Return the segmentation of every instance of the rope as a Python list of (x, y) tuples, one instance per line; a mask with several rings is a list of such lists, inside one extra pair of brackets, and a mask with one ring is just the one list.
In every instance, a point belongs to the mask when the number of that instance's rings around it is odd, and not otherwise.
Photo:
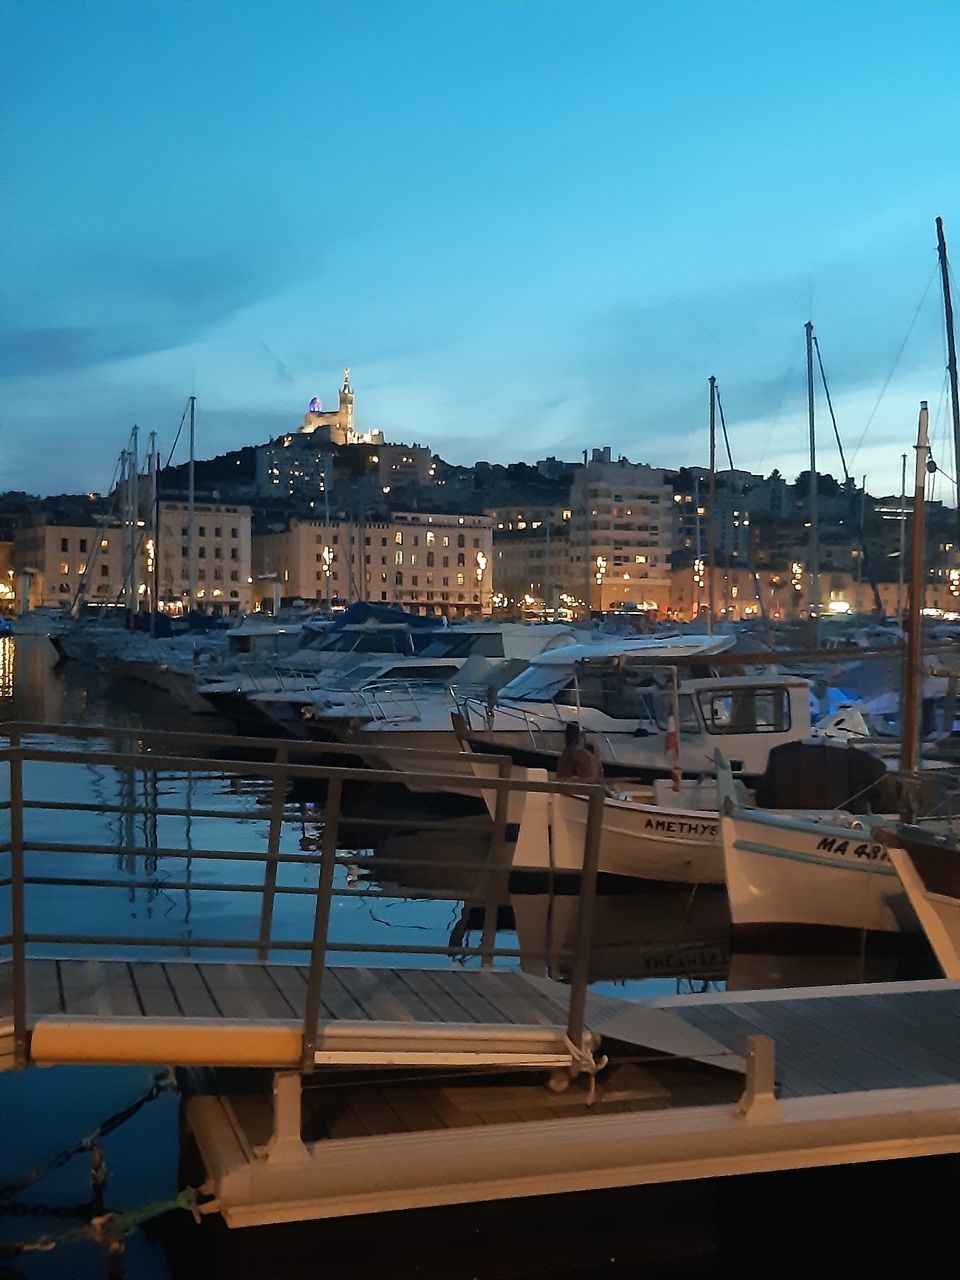
[(815, 348), (822, 382), (842, 465), (845, 480), (849, 482), (850, 476), (846, 461), (836, 418), (828, 385), (826, 378), (817, 335), (813, 334), (813, 344)]
[(725, 444), (730, 471), (734, 471), (734, 466), (725, 419), (724, 413), (720, 396), (719, 387), (715, 385), (715, 396), (720, 419), (721, 427)]
[(874, 419), (902, 356), (925, 301), (928, 293), (939, 268), (935, 266), (928, 281), (906, 333), (882, 387), (877, 400), (858, 441), (850, 461), (855, 461), (869, 429)]

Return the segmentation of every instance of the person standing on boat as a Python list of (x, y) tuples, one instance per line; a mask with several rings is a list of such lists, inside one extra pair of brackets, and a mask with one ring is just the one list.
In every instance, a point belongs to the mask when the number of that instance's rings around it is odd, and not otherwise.
[(584, 744), (579, 726), (571, 722), (565, 726), (565, 747), (558, 759), (556, 774), (558, 781), (579, 780), (594, 782), (602, 779), (602, 768), (596, 754)]

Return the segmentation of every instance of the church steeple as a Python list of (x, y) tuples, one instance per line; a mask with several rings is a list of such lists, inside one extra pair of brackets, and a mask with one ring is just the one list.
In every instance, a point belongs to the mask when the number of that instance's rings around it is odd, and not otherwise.
[(353, 432), (354, 424), (354, 394), (350, 382), (350, 368), (345, 366), (343, 382), (339, 395), (339, 419), (340, 425), (348, 434), (348, 440)]

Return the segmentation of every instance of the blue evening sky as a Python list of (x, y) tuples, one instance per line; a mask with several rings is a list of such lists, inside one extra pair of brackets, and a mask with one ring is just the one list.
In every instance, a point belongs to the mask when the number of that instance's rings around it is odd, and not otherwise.
[[(803, 322), (815, 321), (852, 470), (876, 493), (899, 489), (900, 453), (911, 449), (920, 398), (930, 400), (935, 448), (951, 475), (933, 218), (940, 213), (960, 263), (959, 4), (662, 0), (352, 0), (348, 3), (237, 0), (7, 0), (0, 13), (4, 119), (0, 148), (4, 289), (0, 486), (47, 492), (105, 488), (131, 423), (170, 444), (187, 394), (197, 394), (200, 451), (207, 456), (296, 427), (311, 395), (333, 404), (343, 365), (352, 367), (359, 426), (382, 427), (389, 439), (426, 443), (452, 462), (531, 460), (607, 444), (636, 461), (673, 465), (706, 463), (706, 381), (718, 375), (737, 466), (793, 476), (806, 464)], [(840, 472), (825, 411), (821, 417), (821, 469)]]

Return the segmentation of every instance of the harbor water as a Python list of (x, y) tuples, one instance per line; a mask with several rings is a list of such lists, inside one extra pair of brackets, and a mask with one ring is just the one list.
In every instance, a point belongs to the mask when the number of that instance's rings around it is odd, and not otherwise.
[[(181, 937), (183, 946), (164, 956), (190, 955), (191, 938), (254, 936), (258, 895), (218, 891), (217, 885), (256, 875), (246, 863), (192, 859), (194, 848), (263, 854), (270, 822), (268, 780), (234, 776), (212, 761), (200, 774), (167, 769), (145, 774), (97, 762), (106, 743), (57, 737), (57, 745), (85, 749), (82, 765), (25, 766), (24, 793), (91, 806), (79, 815), (45, 811), (36, 821), (34, 840), (115, 846), (116, 858), (90, 857), (112, 888), (37, 886), (28, 902), (49, 934), (70, 933), (80, 918), (87, 933), (137, 935), (148, 957), (151, 937)], [(399, 1223), (395, 1214), (358, 1224), (346, 1221), (229, 1234), (249, 1241), (250, 1249), (200, 1233), (185, 1213), (173, 1211), (127, 1239), (123, 1275), (152, 1280), (198, 1274), (288, 1277), (327, 1273), (336, 1258), (337, 1275), (404, 1276), (592, 1276), (636, 1273), (636, 1243), (622, 1240), (625, 1192), (594, 1197), (591, 1213), (605, 1227), (573, 1246), (547, 1202), (533, 1207), (487, 1206), (434, 1213), (427, 1243), (412, 1252), (396, 1243), (423, 1215)], [(388, 820), (374, 829), (344, 821), (336, 886), (331, 938), (340, 944), (397, 944), (410, 949), (408, 963), (473, 967), (489, 904), (480, 885), (490, 826), (482, 812), (456, 812), (454, 836), (442, 832), (450, 804), (400, 798), (390, 787), (372, 789), (355, 812)], [(928, 953), (824, 955), (731, 953), (724, 892), (604, 885), (598, 901), (591, 973), (593, 988), (610, 995), (630, 996), (936, 976)], [(146, 686), (116, 682), (89, 665), (61, 664), (46, 638), (0, 638), (0, 720), (54, 725), (111, 726), (132, 742), (143, 728), (229, 734), (233, 727), (212, 717), (193, 717)], [(150, 1069), (56, 1068), (0, 1076), (0, 1184), (10, 1183), (80, 1140), (150, 1085)], [(166, 1091), (104, 1140), (107, 1205), (122, 1211), (173, 1198), (179, 1186), (177, 1096)], [(497, 946), (520, 953), (500, 962), (562, 980), (576, 922), (577, 897), (561, 888), (512, 881), (496, 906)], [(104, 1252), (89, 1240), (26, 1253), (10, 1263), (12, 1276), (85, 1278), (106, 1275)], [(19, 1200), (56, 1209), (90, 1199), (89, 1157), (82, 1154), (42, 1179)], [(314, 851), (322, 833), (323, 796), (298, 787), (285, 804), (281, 852)], [(0, 1243), (58, 1236), (76, 1220), (41, 1214), (0, 1217)], [(277, 900), (275, 938), (309, 937), (314, 899), (306, 892)], [(646, 1274), (700, 1274), (711, 1245), (688, 1223), (686, 1241), (666, 1270)], [(520, 1257), (506, 1262), (495, 1245), (503, 1231), (516, 1232)], [(280, 883), (307, 886), (307, 866), (284, 865)], [(378, 955), (344, 949), (339, 963), (377, 964)], [(184, 816), (150, 817), (158, 798)], [(53, 876), (64, 856), (50, 853), (43, 870)], [(473, 1254), (463, 1255), (463, 1232), (474, 1232)], [(451, 950), (450, 955), (414, 951), (418, 947)], [(87, 855), (70, 855), (76, 873)], [(123, 805), (131, 814), (97, 811)], [(456, 849), (457, 869), (443, 865)], [(351, 1254), (362, 1242), (363, 1266)], [(673, 1192), (660, 1188), (664, 1206)]]

